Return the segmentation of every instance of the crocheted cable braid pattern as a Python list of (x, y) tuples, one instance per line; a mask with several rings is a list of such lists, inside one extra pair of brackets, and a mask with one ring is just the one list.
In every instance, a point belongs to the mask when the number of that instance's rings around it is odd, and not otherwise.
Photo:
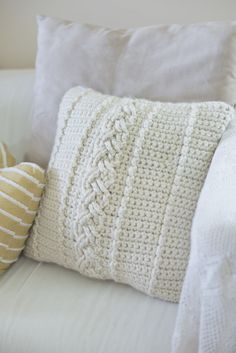
[(47, 173), (47, 184), (37, 217), (25, 250), (25, 255), (41, 261), (53, 262), (78, 271), (86, 276), (126, 283), (150, 295), (172, 301), (178, 301), (187, 264), (190, 248), (190, 232), (192, 220), (200, 191), (204, 182), (213, 154), (230, 118), (230, 107), (223, 103), (176, 104), (153, 102), (139, 99), (121, 98), (104, 95), (89, 89), (78, 87), (69, 90), (61, 102), (56, 140)]

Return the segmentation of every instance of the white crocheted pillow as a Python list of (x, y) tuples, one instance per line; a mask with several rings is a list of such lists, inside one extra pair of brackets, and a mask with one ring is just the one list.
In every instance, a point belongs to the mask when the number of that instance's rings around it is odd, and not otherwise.
[(185, 104), (176, 104), (153, 102), (139, 99), (121, 98), (104, 95), (89, 89), (75, 87), (68, 92), (61, 103), (57, 135), (47, 174), (47, 185), (33, 229), (25, 251), (25, 255), (41, 261), (53, 262), (78, 271), (87, 276), (127, 283), (148, 294), (172, 301), (178, 301), (187, 264), (190, 248), (190, 232), (193, 215), (214, 151), (229, 121), (234, 113), (233, 108), (221, 102)]

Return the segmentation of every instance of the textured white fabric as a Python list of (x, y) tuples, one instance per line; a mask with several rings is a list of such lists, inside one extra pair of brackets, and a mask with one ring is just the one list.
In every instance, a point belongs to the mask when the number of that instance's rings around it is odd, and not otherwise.
[(60, 102), (65, 92), (72, 87), (78, 85), (95, 89), (103, 93), (121, 96), (127, 96), (172, 102), (220, 100), (230, 103), (236, 103), (236, 22), (195, 24), (191, 25), (164, 25), (125, 30), (112, 30), (101, 27), (68, 22), (46, 17), (38, 17), (38, 49), (36, 65), (35, 108), (33, 123), (32, 139), (29, 148), (29, 159), (45, 166), (49, 160), (56, 130), (56, 122)]
[(84, 277), (74, 272), (52, 264), (39, 263), (22, 257), (4, 276), (0, 277), (0, 353), (7, 353), (135, 353), (170, 353), (171, 347), (171, 338), (173, 331), (178, 305), (162, 301), (146, 296), (130, 287), (112, 282), (95, 281)]
[(4, 141), (9, 147), (11, 151), (20, 163), (24, 158), (25, 153), (28, 146), (28, 140), (30, 135), (32, 119), (31, 119), (33, 99), (34, 70), (0, 70), (0, 141)]
[(154, 102), (139, 99), (121, 98), (101, 94), (92, 90), (75, 87), (68, 92), (62, 102), (59, 118), (58, 131), (48, 171), (48, 180), (45, 193), (25, 253), (35, 259), (54, 262), (79, 271), (83, 274), (93, 277), (127, 283), (148, 294), (167, 300), (178, 301), (189, 253), (189, 237), (192, 219), (200, 192), (212, 157), (219, 140), (234, 111), (229, 105), (222, 103), (175, 104)]
[(236, 126), (234, 121), (224, 136), (215, 154), (203, 189), (200, 197), (193, 224), (191, 239), (191, 254), (188, 268), (183, 288), (173, 342), (173, 353), (236, 353), (236, 347), (236, 220), (236, 209), (235, 205), (236, 195)]

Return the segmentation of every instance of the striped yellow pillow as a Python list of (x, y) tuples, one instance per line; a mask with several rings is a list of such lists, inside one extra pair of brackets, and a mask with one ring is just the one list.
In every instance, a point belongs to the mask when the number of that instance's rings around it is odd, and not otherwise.
[(0, 143), (0, 273), (4, 272), (11, 264), (15, 262), (23, 249), (26, 240), (28, 236), (29, 230), (34, 220), (38, 207), (44, 185), (44, 171), (37, 165), (30, 163), (21, 163), (13, 167), (15, 163), (15, 159), (9, 152), (6, 146)]

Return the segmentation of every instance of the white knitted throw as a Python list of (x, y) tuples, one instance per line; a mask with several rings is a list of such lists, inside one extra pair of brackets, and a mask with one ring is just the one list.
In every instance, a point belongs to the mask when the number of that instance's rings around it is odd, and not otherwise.
[(191, 253), (188, 267), (181, 296), (173, 341), (173, 348), (172, 353), (236, 353), (236, 347), (236, 123), (234, 119), (219, 145), (215, 154), (204, 186), (201, 194), (194, 218), (191, 237)]
[(228, 105), (221, 103), (185, 104), (169, 104), (136, 99), (107, 96), (91, 90), (77, 87), (70, 90), (63, 99), (60, 110), (57, 135), (47, 174), (47, 186), (31, 236), (25, 251), (26, 255), (38, 260), (54, 262), (77, 271), (87, 276), (127, 283), (148, 294), (172, 301), (178, 301), (189, 256), (191, 223), (201, 188), (214, 152), (231, 115)]

